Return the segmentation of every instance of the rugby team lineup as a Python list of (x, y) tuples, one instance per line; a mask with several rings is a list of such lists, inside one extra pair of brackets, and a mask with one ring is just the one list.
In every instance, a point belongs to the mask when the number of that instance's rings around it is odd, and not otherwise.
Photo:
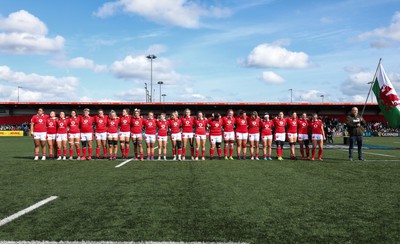
[[(275, 116), (266, 113), (259, 115), (257, 111), (253, 111), (248, 114), (244, 110), (240, 110), (235, 114), (230, 108), (225, 115), (214, 113), (207, 117), (200, 110), (194, 114), (190, 109), (186, 108), (181, 116), (177, 110), (169, 114), (161, 113), (157, 118), (153, 112), (142, 115), (140, 109), (136, 109), (131, 113), (129, 108), (124, 108), (119, 116), (114, 109), (107, 114), (101, 109), (96, 110), (96, 115), (92, 115), (90, 109), (85, 108), (80, 116), (77, 110), (72, 110), (68, 115), (62, 111), (57, 114), (53, 111), (46, 114), (44, 108), (39, 108), (31, 120), (30, 133), (34, 140), (34, 160), (56, 159), (61, 160), (82, 160), (103, 159), (116, 160), (119, 153), (122, 159), (130, 159), (130, 144), (133, 143), (133, 160), (167, 160), (167, 144), (169, 140), (172, 145), (172, 160), (206, 160), (206, 146), (209, 147), (207, 158), (211, 160), (215, 158), (229, 160), (244, 160), (247, 156), (252, 160), (273, 160), (273, 156), (278, 160), (283, 160), (283, 149), (286, 140), (289, 145), (290, 159), (297, 160), (296, 151), (296, 142), (300, 145), (301, 160), (322, 160), (324, 139), (325, 140), (324, 124), (315, 112), (311, 117), (307, 113), (298, 114), (293, 112), (286, 116), (282, 111)], [(276, 154), (272, 154), (272, 145), (274, 141), (276, 145)], [(93, 155), (93, 141), (95, 141), (95, 155)], [(187, 159), (187, 148), (190, 148), (190, 155)], [(247, 146), (250, 151), (248, 155)], [(40, 150), (42, 156), (39, 158)]]

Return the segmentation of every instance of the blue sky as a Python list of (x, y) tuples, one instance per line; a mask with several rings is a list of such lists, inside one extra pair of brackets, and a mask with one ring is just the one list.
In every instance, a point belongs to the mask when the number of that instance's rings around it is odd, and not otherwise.
[(286, 102), (290, 100), (289, 89), (293, 89), (293, 101), (320, 102), (323, 94), (326, 102), (348, 102), (365, 100), (368, 89), (367, 82), (372, 80), (379, 58), (383, 58), (383, 64), (396, 88), (400, 90), (400, 0), (296, 1), (260, 0), (118, 0), (100, 1), (0, 0), (0, 101), (17, 101), (18, 86), (20, 86), (20, 101), (145, 101), (144, 83), (150, 83), (150, 63), (145, 57), (150, 53), (158, 56), (153, 63), (154, 101), (159, 101), (159, 87), (157, 81), (163, 80), (162, 93), (166, 94), (166, 102), (210, 102)]

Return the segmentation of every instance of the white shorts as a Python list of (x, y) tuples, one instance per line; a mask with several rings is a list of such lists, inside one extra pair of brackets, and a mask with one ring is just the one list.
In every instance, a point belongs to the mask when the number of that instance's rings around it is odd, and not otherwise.
[(68, 137), (67, 139), (67, 134), (66, 133), (64, 134), (57, 134), (56, 136), (56, 140), (57, 142), (62, 141), (67, 141)]
[(235, 134), (232, 130), (232, 132), (224, 132), (224, 140), (234, 140), (235, 138)]
[(220, 143), (222, 142), (222, 136), (220, 135), (218, 136), (210, 136), (210, 138), (211, 144)]
[(323, 140), (323, 135), (321, 134), (312, 134), (312, 140), (318, 140), (316, 141), (320, 140)]
[(96, 132), (95, 134), (96, 140), (103, 140), (103, 141), (107, 139), (107, 133), (106, 132), (102, 133), (98, 133)]
[(130, 138), (131, 133), (129, 132), (119, 132), (119, 137)]
[(168, 140), (168, 136), (158, 136), (157, 139), (158, 141), (167, 142)]
[(156, 140), (156, 135), (154, 134), (147, 134), (146, 133), (145, 138), (146, 143), (154, 143)]
[(190, 133), (184, 132), (182, 134), (182, 138), (185, 138), (192, 139), (194, 135), (194, 133)]
[(248, 138), (248, 133), (244, 133), (236, 132), (236, 139), (241, 140), (247, 140)]
[(288, 138), (291, 139), (297, 139), (297, 133), (287, 133)]
[(47, 139), (47, 135), (46, 137), (47, 133), (45, 132), (33, 132), (33, 135), (35, 140), (40, 139), (42, 141), (46, 141)]
[(47, 140), (55, 140), (56, 138), (56, 134), (47, 134)]
[(178, 133), (171, 134), (171, 140), (173, 141), (177, 140), (181, 140), (182, 136), (182, 135), (180, 132)]
[(262, 136), (262, 139), (265, 140), (272, 140), (273, 138), (273, 136), (271, 135), (266, 135)]
[(72, 139), (71, 138), (75, 139), (79, 138), (78, 139), (80, 138), (80, 133), (70, 133), (68, 134), (68, 138)]
[(286, 133), (275, 133), (275, 141), (282, 141), (284, 142), (286, 138)]
[(309, 140), (308, 134), (298, 134), (298, 141), (302, 141)]
[(92, 141), (93, 139), (93, 133), (81, 133), (81, 141)]
[(195, 138), (198, 139), (202, 140), (206, 140), (206, 137), (208, 136), (204, 135), (195, 135)]
[(260, 134), (258, 133), (254, 133), (256, 134), (249, 134), (249, 139), (247, 140), (252, 141), (259, 141), (260, 139)]
[(143, 137), (142, 133), (134, 134), (136, 133), (131, 133), (131, 138), (134, 139), (142, 139)]
[(118, 133), (107, 133), (107, 137), (108, 139), (112, 138), (113, 139), (118, 138)]

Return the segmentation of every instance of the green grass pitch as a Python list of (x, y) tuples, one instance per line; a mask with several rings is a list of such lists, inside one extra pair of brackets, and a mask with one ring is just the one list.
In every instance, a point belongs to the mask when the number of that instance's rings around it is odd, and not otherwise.
[(365, 138), (365, 144), (385, 147), (374, 147), (364, 150), (365, 162), (347, 160), (347, 151), (343, 149), (325, 149), (323, 161), (292, 161), (287, 159), (288, 149), (284, 151), (285, 161), (216, 160), (175, 162), (171, 161), (131, 161), (118, 169), (114, 167), (123, 160), (61, 161), (51, 160), (33, 161), (33, 144), (31, 138), (0, 138), (1, 151), (0, 168), (0, 220), (54, 194), (58, 199), (5, 225), (0, 226), (0, 240), (34, 240), (149, 241), (191, 241), (265, 243), (297, 242), (318, 243), (400, 243), (400, 138)]

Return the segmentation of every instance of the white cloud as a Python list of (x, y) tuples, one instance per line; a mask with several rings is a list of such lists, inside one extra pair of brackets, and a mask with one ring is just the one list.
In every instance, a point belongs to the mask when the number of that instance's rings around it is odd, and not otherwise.
[(262, 73), (261, 79), (267, 83), (274, 84), (280, 84), (285, 82), (284, 78), (283, 78), (277, 74), (271, 71), (267, 71)]
[(20, 11), (12, 13), (6, 18), (1, 18), (0, 21), (0, 42), (0, 52), (16, 54), (43, 54), (60, 51), (64, 46), (64, 39), (61, 35), (54, 38), (50, 38), (46, 37), (48, 31), (46, 25), (41, 20), (24, 10), (20, 10)]
[(62, 61), (58, 60), (56, 61), (52, 61), (51, 63), (57, 66), (72, 68), (81, 69), (87, 69), (92, 70), (97, 73), (106, 71), (107, 70), (107, 66), (106, 65), (102, 65), (96, 64), (93, 60), (82, 57), (76, 57), (66, 61)]
[(303, 52), (293, 52), (286, 49), (278, 45), (265, 43), (261, 44), (254, 48), (248, 56), (245, 62), (245, 65), (250, 67), (271, 68), (271, 67), (278, 68), (305, 68), (310, 66), (308, 59), (308, 55)]
[(145, 89), (141, 88), (136, 88), (125, 91), (116, 93), (114, 96), (115, 97), (122, 101), (128, 101), (141, 102), (145, 102), (146, 100), (146, 93)]
[(75, 77), (59, 77), (38, 75), (34, 73), (30, 74), (26, 74), (22, 72), (17, 72), (6, 66), (0, 66), (0, 81), (4, 82), (7, 85), (1, 85), (3, 91), (15, 91), (13, 92), (0, 94), (0, 100), (17, 100), (15, 93), (17, 91), (16, 87), (21, 85), (20, 94), (20, 101), (55, 101), (75, 99), (75, 94), (79, 81), (79, 79)]
[(373, 80), (374, 74), (375, 73), (371, 72), (361, 71), (363, 72), (354, 73), (349, 75), (348, 79), (341, 84), (341, 90), (343, 94), (351, 96), (354, 95), (362, 95), (366, 96), (368, 92), (369, 87), (370, 87), (367, 83)]
[[(150, 75), (151, 69), (150, 60), (147, 59), (145, 55), (134, 56), (128, 55), (124, 59), (119, 61), (115, 61), (111, 66), (110, 70), (117, 78), (143, 80), (150, 80)], [(174, 70), (174, 66), (173, 62), (166, 58), (160, 57), (153, 60), (153, 81), (161, 80), (169, 84), (169, 85), (178, 83), (176, 82), (187, 80), (188, 78), (178, 73)]]
[[(307, 90), (309, 91), (301, 90), (293, 90), (293, 101), (298, 102), (321, 102), (322, 100), (321, 94), (322, 95), (326, 96), (322, 91), (316, 90)], [(325, 97), (324, 100), (325, 101), (326, 101)]]
[(187, 28), (196, 28), (200, 27), (200, 18), (205, 17), (212, 17), (219, 18), (228, 16), (232, 13), (229, 9), (212, 6), (204, 7), (192, 1), (186, 0), (165, 0), (161, 1), (157, 0), (116, 0), (118, 1), (108, 2), (102, 5), (94, 14), (99, 17), (104, 18), (115, 14), (120, 11), (127, 13), (133, 13), (160, 24), (172, 25)]
[[(374, 30), (363, 33), (358, 36), (359, 40), (363, 40), (372, 39), (371, 46), (377, 48), (382, 48), (389, 47), (400, 44), (400, 12), (398, 11), (393, 15), (391, 24), (387, 27), (382, 27), (374, 29)], [(378, 40), (375, 39), (378, 38)]]

